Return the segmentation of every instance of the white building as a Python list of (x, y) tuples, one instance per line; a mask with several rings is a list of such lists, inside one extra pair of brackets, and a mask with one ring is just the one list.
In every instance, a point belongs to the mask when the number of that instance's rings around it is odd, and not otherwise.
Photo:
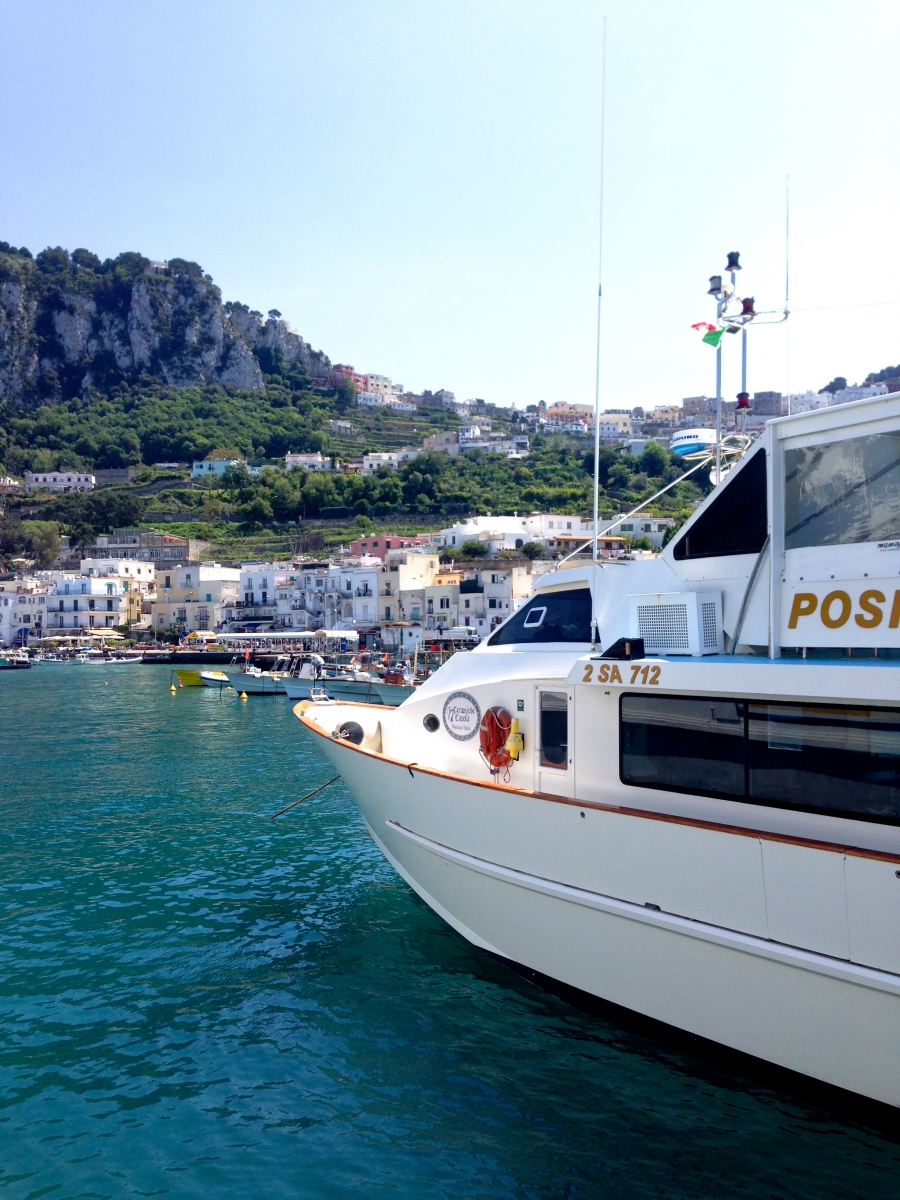
[(885, 384), (865, 385), (855, 385), (841, 390), (834, 393), (830, 401), (830, 405), (835, 405), (867, 399), (882, 395), (888, 394), (889, 390)]
[[(666, 530), (673, 522), (671, 518), (661, 518), (643, 515), (639, 513), (628, 521), (617, 523), (607, 530), (608, 534), (625, 536), (631, 538), (647, 538), (654, 549), (661, 548)], [(609, 523), (610, 518), (603, 518), (600, 523), (600, 528), (604, 529)]]
[(370, 627), (377, 621), (378, 583), (383, 568), (380, 560), (370, 556), (355, 560), (347, 560), (340, 564), (300, 565), (297, 569), (296, 601), (302, 612), (308, 614), (310, 626), (318, 628), (351, 630)]
[(423, 452), (421, 448), (407, 447), (399, 451), (370, 453), (363, 456), (363, 463), (361, 473), (364, 477), (374, 475), (380, 467), (384, 467), (393, 472), (409, 461), (416, 458)]
[(93, 474), (66, 471), (37, 472), (27, 472), (24, 477), (24, 486), (26, 491), (77, 492), (87, 492), (93, 490), (95, 483), (95, 478)]
[(381, 393), (364, 390), (356, 393), (356, 405), (364, 407), (382, 407), (384, 404), (384, 398)]
[(80, 560), (81, 575), (116, 581), (120, 584), (124, 598), (123, 611), (123, 622), (132, 626), (149, 624), (150, 604), (156, 593), (156, 567), (152, 562), (123, 558), (92, 558)]
[[(535, 542), (555, 551), (567, 551), (593, 536), (593, 518), (578, 515), (553, 513), (522, 516), (480, 516), (468, 518), (433, 535), (433, 543), (440, 548), (459, 549), (467, 542), (479, 542), (484, 545), (488, 556), (493, 556), (502, 550), (517, 550), (529, 542)], [(612, 528), (606, 540), (609, 544), (601, 546), (601, 553), (606, 557), (619, 555), (623, 548), (615, 544), (615, 539), (620, 536), (617, 528)], [(601, 529), (605, 528), (616, 518), (607, 516), (601, 518)], [(666, 519), (647, 518), (654, 526), (654, 537), (656, 524), (667, 524)]]
[(53, 583), (47, 599), (48, 611), (45, 624), (45, 636), (51, 636), (56, 632), (71, 634), (106, 629), (125, 624), (126, 619), (123, 588), (119, 580), (92, 576), (87, 577), (68, 573), (52, 573)]
[(52, 586), (45, 580), (27, 578), (13, 581), (0, 582), (0, 645), (6, 646), (27, 644), (29, 639), (42, 637), (47, 623), (48, 599)]
[(285, 458), (285, 465), (287, 470), (299, 467), (312, 471), (328, 471), (332, 469), (331, 459), (318, 452), (314, 453), (286, 453)]

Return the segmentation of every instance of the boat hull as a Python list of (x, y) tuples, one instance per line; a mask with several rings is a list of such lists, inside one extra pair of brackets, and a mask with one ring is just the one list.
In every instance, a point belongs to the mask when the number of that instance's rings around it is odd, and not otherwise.
[(249, 674), (229, 673), (230, 687), (239, 694), (244, 693), (248, 695), (279, 695), (284, 694), (285, 690), (281, 679), (265, 675), (260, 676)]
[(416, 690), (411, 686), (388, 684), (377, 681), (368, 681), (324, 679), (295, 679), (285, 678), (284, 689), (291, 701), (309, 700), (311, 689), (325, 692), (330, 698), (369, 704), (381, 704), (392, 707), (398, 706)]
[[(698, 874), (719, 856), (718, 871), (739, 873), (739, 856), (753, 851), (755, 840), (741, 837), (709, 844), (701, 853), (702, 830), (693, 845), (682, 827), (564, 801), (428, 772), (322, 737), (322, 748), (345, 779), (372, 837), (390, 863), (431, 908), (473, 944), (545, 976), (651, 1018), (829, 1084), (896, 1106), (900, 1103), (900, 976), (669, 911), (652, 904), (655, 871), (691, 867)], [(604, 889), (600, 870), (592, 880), (588, 846), (600, 858), (631, 856), (648, 867), (646, 895), (617, 896)], [(887, 870), (893, 880), (895, 864), (877, 863)], [(584, 864), (584, 870), (568, 870), (569, 863)]]

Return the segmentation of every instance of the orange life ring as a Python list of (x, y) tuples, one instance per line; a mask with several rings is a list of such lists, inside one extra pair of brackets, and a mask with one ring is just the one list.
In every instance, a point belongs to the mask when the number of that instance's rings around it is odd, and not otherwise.
[[(511, 728), (512, 719), (510, 713), (500, 706), (493, 706), (485, 712), (480, 725), (480, 753), (492, 775), (498, 775), (501, 769), (507, 768), (512, 758), (505, 747)], [(508, 769), (505, 777), (508, 781)]]

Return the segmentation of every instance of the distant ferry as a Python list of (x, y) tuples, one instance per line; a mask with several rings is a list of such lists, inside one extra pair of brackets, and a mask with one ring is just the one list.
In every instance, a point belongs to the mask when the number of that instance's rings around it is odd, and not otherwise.
[(690, 429), (677, 432), (673, 435), (670, 448), (672, 453), (678, 455), (685, 455), (692, 452), (708, 450), (714, 447), (716, 442), (716, 434), (714, 429)]

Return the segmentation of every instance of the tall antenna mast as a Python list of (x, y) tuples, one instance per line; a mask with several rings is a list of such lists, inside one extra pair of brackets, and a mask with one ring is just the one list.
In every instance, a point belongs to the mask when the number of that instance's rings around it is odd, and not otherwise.
[(790, 371), (790, 326), (787, 320), (789, 313), (789, 243), (790, 223), (789, 218), (790, 214), (789, 207), (789, 174), (786, 178), (785, 209), (785, 291), (784, 318), (786, 322), (786, 363), (788, 406), (788, 415), (792, 414), (792, 401)]
[[(599, 205), (598, 285), (595, 372), (593, 516), (593, 561), (595, 565), (598, 559), (599, 515), (599, 450), (600, 446), (599, 405), (600, 340), (602, 300), (602, 267), (604, 188), (605, 128), (606, 37), (606, 15), (603, 19), (601, 106)], [(596, 617), (592, 623), (592, 642), (596, 643)]]

